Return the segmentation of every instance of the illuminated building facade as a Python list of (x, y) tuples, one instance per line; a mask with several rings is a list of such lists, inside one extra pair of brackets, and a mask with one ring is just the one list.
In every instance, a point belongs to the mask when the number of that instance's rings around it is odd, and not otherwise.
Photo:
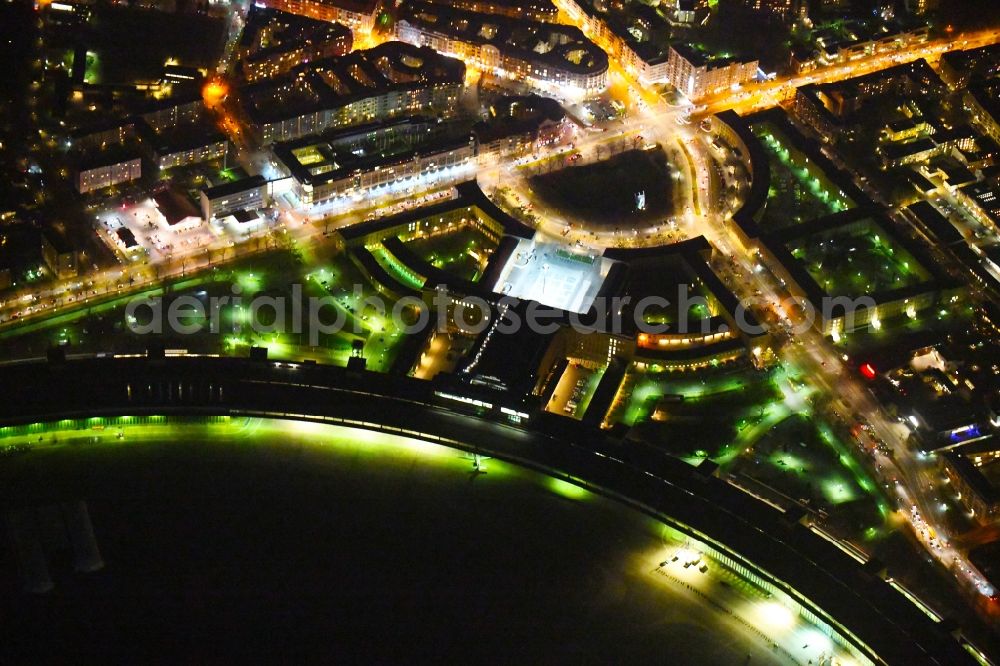
[(81, 193), (86, 193), (139, 179), (142, 174), (142, 160), (140, 155), (135, 154), (124, 151), (111, 150), (102, 152), (82, 160), (75, 172), (75, 183), (77, 191)]
[(272, 152), (291, 174), (295, 182), (294, 192), (303, 205), (318, 205), (335, 199), (373, 194), (379, 189), (397, 186), (417, 186), (420, 179), (425, 178), (438, 182), (450, 180), (457, 182), (467, 179), (476, 154), (474, 138), (470, 135), (453, 138), (435, 136), (436, 122), (426, 119), (404, 119), (275, 145)]
[(472, 128), (477, 140), (480, 160), (496, 159), (500, 157), (517, 158), (545, 146), (553, 144), (562, 138), (571, 124), (561, 106), (553, 99), (536, 95), (503, 97), (490, 105), (488, 119), (477, 124)]
[[(645, 83), (666, 82), (668, 53), (663, 47), (662, 33), (657, 39), (657, 30), (664, 22), (655, 9), (638, 2), (629, 4), (627, 12), (611, 14), (605, 4), (587, 0), (566, 0), (567, 11), (574, 20), (582, 23), (584, 32), (604, 49), (631, 74)], [(694, 19), (696, 6), (693, 2), (690, 11), (679, 8), (675, 15), (689, 14), (692, 22)]]
[(325, 22), (338, 23), (349, 27), (355, 31), (366, 33), (372, 31), (381, 3), (377, 0), (263, 0), (263, 4), (267, 7)]
[(161, 170), (225, 158), (229, 147), (228, 138), (214, 124), (210, 119), (204, 117), (197, 121), (169, 128), (159, 132), (147, 133), (145, 141), (151, 146), (153, 159)]
[(471, 12), (498, 15), (518, 19), (555, 22), (558, 17), (558, 9), (551, 0), (424, 0), (431, 3)]
[(916, 47), (927, 42), (929, 38), (929, 28), (923, 26), (902, 32), (882, 32), (872, 35), (862, 36), (852, 33), (846, 38), (820, 37), (816, 40), (815, 49), (807, 49), (800, 53), (793, 51), (791, 66), (793, 70), (800, 73), (814, 70), (819, 67), (849, 62), (882, 54), (889, 54)]
[(963, 99), (964, 105), (970, 113), (973, 120), (982, 130), (985, 134), (1000, 144), (1000, 82), (995, 80), (984, 84), (975, 86), (964, 92)]
[(248, 13), (245, 26), (235, 51), (240, 63), (240, 71), (248, 82), (281, 75), (301, 64), (326, 58), (344, 55), (350, 51), (353, 40), (351, 30), (343, 25), (313, 19), (272, 9), (252, 5)]
[(335, 128), (346, 127), (416, 113), (436, 113), (442, 116), (453, 115), (464, 83), (465, 66), (461, 61), (443, 56), (429, 48), (419, 48), (403, 42), (388, 42), (372, 49), (303, 65), (281, 77), (248, 85), (239, 91), (240, 109), (262, 144), (269, 144), (291, 140)]
[[(939, 460), (942, 470), (949, 480), (961, 503), (981, 525), (990, 524), (1000, 513), (1000, 495), (989, 480), (967, 456), (962, 453), (949, 451), (942, 454)], [(973, 456), (973, 458), (991, 457), (992, 455)]]
[(161, 170), (224, 158), (228, 149), (228, 140), (221, 137), (204, 142), (199, 142), (189, 146), (181, 146), (175, 145), (161, 148), (162, 152), (157, 151), (156, 158), (157, 165)]
[(608, 56), (576, 27), (529, 21), (516, 20), (501, 16), (476, 14), (421, 2), (414, 2), (406, 5), (396, 24), (397, 37), (402, 41), (431, 48), (475, 63), (478, 68), (520, 81), (553, 94), (575, 96), (597, 93), (605, 89), (608, 81)]
[(138, 115), (154, 132), (160, 132), (181, 125), (196, 122), (201, 118), (205, 108), (201, 95), (197, 94), (181, 100), (174, 98), (168, 99), (156, 104), (148, 110)]
[[(814, 220), (808, 223), (765, 234), (760, 238), (760, 256), (767, 267), (786, 287), (799, 303), (810, 302), (812, 310), (812, 324), (821, 333), (838, 339), (840, 335), (867, 328), (878, 330), (884, 322), (892, 319), (915, 318), (922, 311), (955, 303), (965, 295), (964, 287), (941, 270), (930, 258), (922, 246), (892, 232), (888, 222), (879, 220), (863, 207), (852, 211)], [(887, 240), (898, 254), (907, 254), (915, 260), (905, 265), (917, 277), (906, 287), (869, 288), (866, 292), (848, 293), (833, 291), (838, 283), (809, 270), (802, 247), (814, 248), (833, 243), (844, 246), (861, 240), (868, 243), (873, 238)], [(836, 299), (852, 300), (858, 298), (871, 299), (866, 305), (854, 308)]]
[(203, 188), (200, 193), (200, 201), (204, 220), (219, 218), (234, 212), (244, 210), (254, 210), (267, 205), (267, 184), (263, 176), (258, 175), (239, 180), (210, 187)]
[(753, 81), (756, 76), (758, 68), (758, 60), (743, 62), (732, 59), (710, 59), (683, 45), (671, 45), (666, 70), (666, 79), (691, 100), (696, 100), (732, 87)]

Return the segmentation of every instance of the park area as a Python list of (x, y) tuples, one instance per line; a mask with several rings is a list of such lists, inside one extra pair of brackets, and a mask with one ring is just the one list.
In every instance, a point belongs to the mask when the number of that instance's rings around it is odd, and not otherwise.
[(726, 460), (738, 455), (742, 449), (741, 437), (769, 426), (781, 411), (783, 396), (774, 377), (749, 369), (702, 372), (696, 377), (682, 374), (633, 369), (627, 374), (617, 400), (612, 406), (608, 419), (633, 427), (630, 437), (653, 445), (676, 457), (692, 460), (707, 458)]
[(885, 535), (890, 510), (872, 480), (852, 455), (849, 445), (821, 420), (807, 413), (794, 413), (776, 424), (754, 441), (741, 456), (733, 460), (726, 470), (740, 484), (762, 494), (779, 498), (785, 503), (803, 503), (828, 514), (827, 527), (850, 534), (862, 534), (868, 541)]
[[(377, 304), (384, 300), (344, 254), (321, 253), (306, 259), (298, 251), (280, 250), (168, 282), (162, 286), (130, 294), (93, 300), (57, 315), (0, 331), (4, 359), (42, 356), (52, 347), (62, 348), (68, 353), (143, 353), (151, 344), (192, 353), (246, 356), (251, 346), (267, 348), (270, 359), (307, 360), (345, 366), (356, 342), (360, 343), (369, 369), (388, 372), (405, 338), (391, 317), (384, 315)], [(320, 319), (326, 326), (338, 320), (344, 324), (333, 333), (319, 332), (311, 340), (309, 316), (311, 298), (333, 300), (320, 310)], [(179, 322), (193, 329), (189, 332), (170, 330), (165, 313), (183, 297), (202, 306), (178, 306)], [(131, 329), (153, 326), (156, 311), (161, 313), (163, 334), (152, 335), (137, 333)], [(156, 308), (140, 306), (129, 316), (126, 309), (131, 301), (146, 298), (163, 300)], [(296, 310), (302, 313), (303, 325), (300, 332), (295, 331)], [(213, 332), (213, 302), (220, 304), (214, 319), (218, 324)], [(256, 296), (263, 297), (254, 309), (252, 302)], [(416, 313), (404, 311), (403, 318)]]
[(800, 378), (778, 369), (765, 374), (747, 369), (723, 371), (693, 379), (679, 374), (631, 371), (626, 378), (623, 402), (615, 408), (615, 419), (631, 428), (628, 438), (695, 464), (709, 458), (737, 483), (786, 506), (804, 502), (831, 515), (828, 525), (871, 538), (884, 534), (888, 510), (875, 485), (855, 459), (848, 444), (814, 410), (810, 392)]
[(436, 267), (464, 280), (475, 282), (481, 277), (490, 256), (497, 247), (496, 243), (473, 224), (466, 222), (453, 226), (449, 226), (440, 231), (420, 237), (415, 237), (405, 242), (406, 247), (419, 257)]
[(833, 184), (815, 162), (808, 159), (780, 129), (768, 122), (752, 124), (752, 131), (761, 142), (767, 154), (770, 170), (770, 184), (766, 206), (758, 225), (763, 232), (771, 232), (853, 208), (856, 204), (840, 192), (839, 188)]
[(805, 415), (795, 414), (777, 424), (756, 441), (751, 454), (742, 457), (733, 469), (734, 473), (744, 474), (780, 491), (790, 498), (806, 501), (826, 509), (858, 500), (875, 489), (858, 467), (857, 474), (852, 474), (852, 467), (843, 465), (845, 458), (841, 458), (838, 449), (846, 450), (846, 445), (836, 440), (829, 428)]
[(883, 293), (914, 286), (928, 281), (931, 275), (910, 253), (893, 240), (887, 232), (870, 220), (814, 234), (791, 242), (786, 246), (792, 256), (801, 263), (818, 286), (828, 295), (856, 297)]
[(569, 220), (585, 227), (599, 227), (605, 229), (618, 229), (661, 220), (673, 214), (672, 177), (666, 153), (659, 147), (648, 149), (627, 150), (606, 160), (579, 166), (573, 166), (529, 179), (530, 185), (543, 204), (550, 206)]
[(643, 311), (642, 322), (650, 327), (667, 327), (670, 331), (695, 333), (705, 327), (705, 320), (712, 317), (711, 304), (708, 300), (712, 295), (706, 290), (700, 289), (689, 293), (689, 297), (692, 301), (685, 310), (680, 309), (679, 305), (671, 303), (665, 307), (658, 304), (651, 305)]

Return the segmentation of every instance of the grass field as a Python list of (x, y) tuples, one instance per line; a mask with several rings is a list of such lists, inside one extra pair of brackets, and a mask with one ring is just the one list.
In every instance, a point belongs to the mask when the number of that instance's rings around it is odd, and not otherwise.
[(795, 241), (788, 246), (793, 256), (804, 264), (805, 268), (816, 282), (827, 294), (834, 295), (859, 296), (884, 292), (916, 285), (929, 280), (929, 274), (910, 254), (877, 228), (867, 229), (851, 227)]
[(474, 282), (478, 280), (482, 273), (489, 257), (496, 248), (496, 244), (484, 234), (471, 225), (465, 224), (437, 234), (411, 240), (406, 243), (407, 247), (417, 255), (437, 267), (460, 278)]
[[(50, 347), (61, 346), (69, 353), (142, 353), (152, 345), (198, 353), (245, 356), (250, 346), (267, 347), (270, 358), (288, 360), (311, 360), (345, 366), (355, 340), (362, 340), (369, 370), (384, 371), (390, 368), (403, 338), (392, 319), (373, 304), (384, 301), (345, 255), (320, 254), (306, 261), (294, 252), (276, 251), (263, 256), (237, 262), (223, 270), (212, 270), (138, 294), (116, 297), (5, 330), (1, 335), (0, 358), (9, 359), (43, 356)], [(143, 306), (135, 309), (135, 320), (127, 320), (128, 305), (134, 298), (163, 298), (159, 311), (163, 322), (162, 333), (141, 334), (129, 329), (133, 325), (145, 326), (153, 323), (153, 309)], [(312, 340), (309, 323), (310, 299), (334, 298), (334, 305), (321, 310), (321, 320), (326, 325), (338, 318), (345, 324), (333, 333), (319, 332)], [(186, 313), (190, 308), (180, 309), (179, 323), (197, 330), (182, 332), (169, 327), (167, 315), (172, 304), (182, 298), (198, 300), (202, 310), (195, 316)], [(219, 298), (218, 327), (212, 331), (212, 301)], [(276, 308), (263, 301), (255, 310), (250, 306), (258, 295), (280, 306)], [(294, 331), (295, 309), (302, 313), (302, 332)], [(388, 310), (394, 303), (385, 302)]]
[[(588, 224), (609, 227), (624, 227), (654, 220), (661, 220), (673, 213), (672, 194), (672, 180), (666, 154), (661, 148), (647, 150), (629, 150), (603, 161), (576, 167), (570, 167), (548, 174), (533, 177), (529, 181), (532, 187), (545, 202), (567, 217)], [(646, 206), (644, 210), (637, 210), (636, 196), (645, 192)]]
[(770, 184), (766, 206), (758, 225), (765, 231), (776, 230), (853, 208), (855, 203), (839, 191), (818, 166), (794, 146), (784, 134), (769, 123), (759, 123), (751, 128), (761, 142), (767, 154), (770, 168)]

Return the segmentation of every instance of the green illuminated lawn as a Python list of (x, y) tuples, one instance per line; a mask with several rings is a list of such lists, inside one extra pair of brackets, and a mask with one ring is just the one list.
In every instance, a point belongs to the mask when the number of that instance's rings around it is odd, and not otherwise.
[[(703, 320), (713, 318), (721, 309), (711, 292), (701, 284), (692, 284), (690, 280), (671, 280), (669, 276), (664, 276), (659, 284), (661, 290), (654, 294), (633, 293), (632, 298), (636, 301), (647, 295), (661, 296), (669, 300), (669, 305), (663, 306), (653, 303), (643, 311), (643, 322), (649, 325), (656, 326), (666, 325), (672, 327), (680, 325), (687, 331), (698, 333), (701, 329)], [(679, 300), (682, 296), (688, 301), (686, 311), (681, 309)]]
[(391, 312), (384, 312), (376, 304), (384, 304), (387, 309), (394, 305), (373, 288), (357, 268), (345, 255), (341, 254), (328, 259), (305, 275), (307, 296), (333, 296), (335, 303), (335, 309), (347, 324), (345, 331), (331, 337), (329, 344), (334, 353), (337, 364), (345, 365), (350, 354), (352, 341), (359, 338), (365, 341), (364, 351), (368, 370), (387, 371), (392, 365), (404, 336), (391, 316)]
[(809, 274), (827, 294), (856, 297), (910, 287), (928, 281), (931, 275), (908, 252), (895, 243), (878, 226), (852, 226), (813, 236), (789, 243), (788, 248), (794, 258), (802, 262)]
[[(685, 401), (696, 401), (713, 396), (746, 392), (752, 393), (763, 389), (763, 394), (777, 396), (770, 381), (756, 377), (747, 372), (709, 375), (702, 378), (692, 378), (677, 374), (668, 374), (635, 372), (637, 379), (622, 421), (629, 426), (648, 418), (656, 401), (668, 394), (685, 396)], [(761, 389), (762, 385), (770, 388)]]
[[(685, 378), (684, 374), (635, 373), (626, 380), (633, 387), (617, 417), (618, 421), (634, 427), (633, 434), (642, 440), (653, 444), (676, 456), (691, 459), (710, 458), (724, 462), (742, 451), (741, 434), (758, 426), (766, 426), (771, 410), (779, 408), (784, 400), (774, 377), (764, 376), (748, 371), (703, 375), (704, 379)], [(681, 402), (659, 402), (666, 395), (685, 396)], [(653, 421), (652, 417), (659, 403), (664, 421)]]
[(439, 233), (421, 238), (415, 238), (406, 243), (407, 247), (417, 255), (437, 267), (461, 278), (474, 282), (478, 280), (482, 273), (489, 257), (496, 248), (496, 243), (472, 225), (463, 224)]
[[(346, 365), (354, 340), (362, 339), (369, 370), (384, 371), (390, 369), (403, 338), (390, 318), (368, 303), (384, 301), (345, 256), (315, 255), (305, 264), (299, 255), (284, 250), (236, 263), (224, 270), (215, 269), (136, 294), (112, 297), (1, 331), (3, 358), (10, 359), (44, 355), (49, 347), (62, 346), (70, 353), (143, 353), (151, 344), (198, 353), (245, 356), (251, 346), (267, 347), (270, 358)], [(166, 326), (162, 335), (140, 335), (129, 330), (125, 308), (133, 298), (164, 298), (164, 314), (173, 300), (180, 296), (197, 298), (208, 315), (213, 299), (230, 298), (218, 309), (219, 330), (211, 332), (209, 316), (194, 316), (190, 310), (180, 309), (179, 323), (199, 329), (189, 334), (172, 331)], [(319, 333), (312, 345), (306, 324), (301, 334), (293, 332), (294, 307), (298, 307), (308, 320), (309, 298), (334, 297), (335, 304), (320, 311), (323, 323), (332, 323), (338, 315), (345, 324), (333, 334)], [(255, 296), (264, 296), (284, 305), (280, 312), (265, 303), (256, 308), (256, 321), (264, 330), (252, 331), (250, 303)], [(151, 324), (151, 311), (144, 306), (137, 309), (134, 324)], [(297, 305), (293, 285), (302, 284)]]
[(771, 179), (766, 208), (758, 224), (765, 232), (772, 231), (853, 208), (855, 203), (839, 191), (816, 164), (794, 147), (792, 143), (778, 128), (767, 122), (752, 125), (752, 131), (761, 141), (768, 156)]
[(815, 506), (831, 511), (843, 505), (849, 521), (861, 521), (849, 527), (860, 531), (872, 525), (877, 529), (885, 525), (880, 514), (882, 502), (871, 479), (851, 456), (847, 445), (836, 436), (827, 425), (806, 414), (793, 414), (772, 427), (747, 448), (730, 469), (732, 473), (750, 477), (792, 500), (804, 500)]

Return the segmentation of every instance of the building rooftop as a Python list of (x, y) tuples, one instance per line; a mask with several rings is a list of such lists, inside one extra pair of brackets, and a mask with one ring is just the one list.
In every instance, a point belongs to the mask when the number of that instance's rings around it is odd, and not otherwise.
[(209, 200), (213, 200), (219, 198), (243, 192), (253, 188), (258, 188), (264, 186), (267, 181), (262, 175), (256, 175), (210, 187), (203, 188), (202, 191)]
[(194, 104), (204, 105), (203, 98), (200, 92), (192, 92), (179, 95), (173, 95), (169, 97), (157, 100), (151, 100), (144, 104), (139, 110), (139, 115), (151, 114), (168, 109)]
[[(623, 2), (604, 2), (600, 0), (579, 0), (578, 3), (585, 13), (604, 22), (613, 33), (622, 40), (645, 61), (652, 64), (666, 60), (669, 50), (670, 25), (658, 11), (657, 7), (634, 0), (627, 0)], [(690, 7), (685, 9), (683, 0), (677, 7), (682, 10), (694, 11), (696, 3), (692, 2), (687, 3)]]
[(930, 192), (936, 189), (937, 185), (930, 180), (915, 169), (907, 169), (904, 173), (906, 180), (916, 188), (919, 192), (924, 193)]
[(239, 93), (241, 104), (253, 124), (261, 124), (278, 121), (322, 110), (332, 110), (358, 100), (379, 95), (394, 90), (416, 89), (433, 85), (464, 82), (465, 66), (460, 60), (440, 55), (432, 49), (395, 41), (369, 49), (301, 65), (284, 76), (243, 87)]
[(974, 86), (969, 87), (968, 92), (976, 101), (996, 122), (1000, 123), (1000, 78), (996, 78)]
[[(602, 291), (601, 296), (629, 296), (633, 305), (642, 299), (650, 296), (664, 298), (670, 303), (661, 314), (668, 314), (667, 319), (657, 322), (665, 327), (665, 333), (705, 333), (718, 331), (725, 315), (734, 316), (740, 305), (737, 296), (725, 286), (707, 262), (713, 247), (703, 235), (661, 248), (610, 248), (604, 251), (604, 257), (619, 262), (624, 269), (616, 275), (609, 274), (606, 283), (616, 282), (614, 286)], [(709, 309), (691, 308), (681, 311), (676, 305), (686, 299), (692, 304), (705, 300)], [(753, 327), (757, 324), (755, 316), (746, 310), (745, 321)]]
[(491, 45), (501, 53), (528, 62), (581, 74), (600, 73), (608, 69), (608, 55), (583, 34), (578, 28), (571, 26), (510, 18), (505, 16), (480, 14), (419, 1), (405, 4), (398, 19), (422, 30), (447, 36), (472, 44)]
[(95, 122), (88, 122), (75, 128), (71, 131), (69, 136), (74, 142), (86, 139), (91, 136), (114, 130), (120, 130), (126, 134), (134, 129), (134, 117), (106, 117)]
[(840, 95), (846, 97), (854, 96), (860, 93), (873, 94), (865, 91), (871, 91), (875, 93), (882, 92), (888, 83), (903, 83), (922, 90), (930, 88), (944, 90), (945, 86), (938, 75), (925, 60), (921, 59), (849, 79), (823, 84), (811, 84), (808, 88), (826, 95)]
[(985, 180), (980, 182), (970, 184), (964, 187), (960, 188), (963, 193), (975, 201), (980, 208), (995, 221), (1000, 222), (1000, 183)]
[(138, 242), (133, 232), (128, 227), (121, 227), (116, 230), (116, 234), (123, 244), (126, 249), (130, 249), (137, 246)]
[(244, 224), (261, 219), (259, 213), (251, 210), (242, 209), (236, 211), (231, 214), (234, 219), (239, 223)]
[(902, 132), (917, 128), (917, 121), (921, 119), (913, 118), (903, 118), (890, 122), (887, 126), (889, 130), (895, 133)]
[(950, 186), (955, 187), (966, 185), (976, 181), (977, 179), (975, 174), (965, 166), (953, 158), (949, 157), (941, 163), (932, 162), (932, 167), (938, 168), (943, 174), (945, 179)]
[[(472, 140), (469, 134), (446, 136), (434, 131), (438, 123), (433, 119), (422, 117), (405, 117), (348, 128), (277, 144), (273, 148), (274, 155), (284, 164), (299, 183), (314, 185), (339, 179), (352, 172), (409, 161), (416, 155), (437, 152), (466, 145)], [(401, 129), (413, 129), (413, 139), (394, 142), (374, 140), (366, 141), (367, 137), (384, 136)]]
[(675, 51), (694, 67), (705, 67), (713, 69), (727, 66), (734, 62), (741, 62), (741, 59), (729, 55), (723, 56), (710, 53), (703, 50), (696, 49), (689, 44), (681, 43), (671, 44), (671, 48)]
[[(945, 217), (929, 202), (924, 199), (906, 208), (910, 213), (932, 234), (939, 243), (949, 244), (961, 242), (965, 239), (952, 223)], [(924, 178), (916, 170), (908, 172)]]
[(980, 48), (963, 51), (953, 51), (945, 53), (941, 57), (942, 62), (957, 72), (969, 75), (971, 80), (984, 80), (1000, 75), (1000, 43)]
[(193, 67), (189, 67), (177, 65), (167, 65), (163, 68), (162, 75), (163, 80), (179, 86), (186, 91), (185, 96), (189, 94), (198, 94), (201, 85), (204, 79), (204, 75), (200, 69)]
[(140, 130), (156, 155), (161, 156), (199, 148), (221, 142), (228, 141), (228, 137), (209, 118), (202, 118), (198, 122), (181, 124), (156, 133), (147, 129)]
[(169, 225), (173, 226), (191, 217), (200, 217), (200, 213), (191, 200), (181, 193), (172, 189), (164, 189), (154, 194), (153, 198), (160, 212), (164, 217)]
[(290, 51), (307, 45), (342, 40), (350, 40), (352, 36), (351, 29), (338, 23), (327, 22), (256, 5), (251, 5), (236, 49), (246, 59), (250, 61), (267, 58), (275, 54)]
[[(493, 334), (489, 328), (479, 335), (473, 347), (460, 365), (458, 375), (476, 384), (508, 389), (513, 395), (529, 393), (537, 378), (536, 373), (542, 358), (555, 335), (554, 331), (541, 331), (525, 325), (508, 334)], [(528, 303), (523, 301), (510, 306), (523, 320)], [(501, 315), (496, 306), (492, 305), (491, 319), (495, 320)], [(510, 362), (516, 358), (518, 363)]]
[(76, 167), (78, 171), (83, 171), (122, 163), (141, 158), (142, 153), (138, 146), (115, 144), (110, 144), (100, 150), (86, 150), (77, 154)]
[(935, 149), (938, 144), (933, 140), (929, 138), (916, 139), (916, 140), (904, 143), (890, 143), (880, 145), (878, 149), (888, 160), (893, 160)]
[(820, 304), (825, 296), (871, 297), (877, 304), (910, 298), (922, 293), (955, 287), (955, 283), (931, 257), (925, 247), (894, 231), (891, 222), (870, 208), (856, 208), (766, 234), (760, 240), (780, 262), (815, 305)]
[(497, 221), (504, 228), (504, 235), (520, 239), (531, 239), (536, 231), (516, 219), (495, 205), (482, 190), (476, 180), (470, 180), (457, 185), (458, 198), (406, 211), (394, 216), (374, 219), (339, 229), (338, 233), (349, 246), (372, 234), (384, 233), (388, 235), (391, 230), (404, 228), (414, 222), (451, 212), (464, 207), (471, 213), (475, 209), (485, 216)]
[[(989, 504), (995, 504), (1000, 501), (1000, 494), (987, 477), (966, 456), (956, 452), (945, 452), (944, 456), (952, 468), (983, 501)], [(998, 445), (994, 441), (993, 446)]]
[(972, 160), (996, 160), (1000, 155), (1000, 145), (991, 137), (984, 135), (977, 135), (974, 141), (975, 147), (969, 150), (964, 150), (963, 153)]
[(493, 102), (489, 108), (489, 118), (476, 124), (473, 129), (480, 142), (485, 143), (510, 136), (536, 130), (545, 121), (558, 122), (565, 118), (565, 111), (556, 100), (533, 94), (525, 96), (504, 96)]

